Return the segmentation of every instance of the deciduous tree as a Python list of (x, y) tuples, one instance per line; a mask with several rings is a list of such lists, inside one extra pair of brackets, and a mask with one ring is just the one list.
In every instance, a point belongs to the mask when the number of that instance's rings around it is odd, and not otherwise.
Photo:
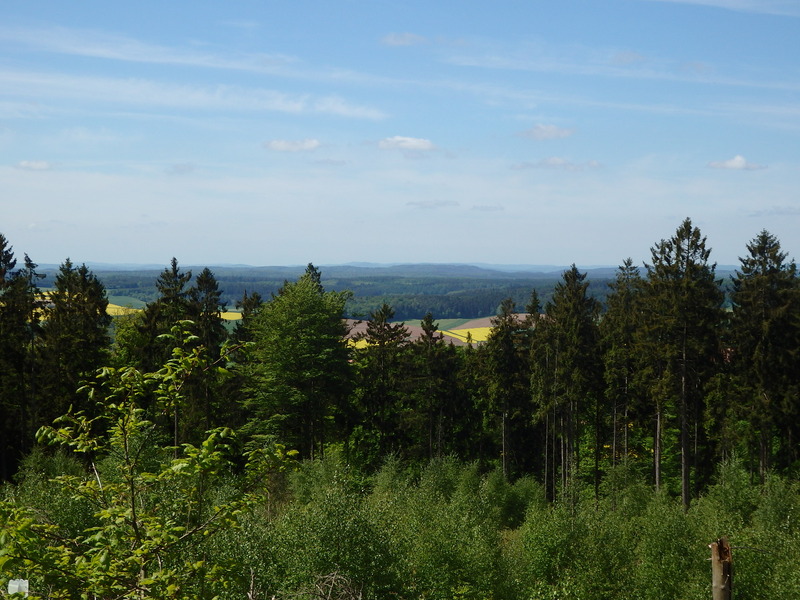
[(246, 404), (251, 419), (245, 429), (255, 442), (263, 442), (265, 436), (273, 436), (299, 451), (305, 459), (321, 456), (329, 435), (336, 431), (335, 420), (339, 419), (350, 385), (349, 351), (345, 337), (347, 332), (343, 314), (348, 292), (325, 291), (311, 272), (307, 272), (295, 282), (286, 283), (278, 293), (260, 308), (252, 323), (253, 346), (251, 364), (251, 392)]

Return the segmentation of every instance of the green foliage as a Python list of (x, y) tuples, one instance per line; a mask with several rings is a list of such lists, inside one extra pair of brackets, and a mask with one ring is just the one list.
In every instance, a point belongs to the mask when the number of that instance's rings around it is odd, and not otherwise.
[(40, 332), (40, 317), (44, 303), (38, 287), (38, 280), (44, 277), (36, 271), (37, 265), (25, 254), (23, 268), (15, 269), (17, 262), (5, 238), (0, 233), (0, 479), (10, 479), (16, 470), (18, 462), (32, 445), (34, 432), (39, 423), (35, 373), (36, 367), (36, 342)]
[[(185, 444), (173, 450), (172, 459), (159, 450), (159, 433), (153, 422), (147, 420), (137, 402), (153, 391), (166, 405), (179, 403), (182, 386), (193, 370), (202, 365), (202, 355), (177, 353), (172, 361), (157, 373), (143, 373), (132, 368), (102, 370), (98, 384), (88, 389), (91, 398), (104, 404), (99, 417), (68, 413), (37, 433), (41, 442), (61, 446), (86, 459), (87, 472), (63, 472), (45, 484), (65, 491), (78, 509), (92, 508), (92, 518), (77, 533), (58, 518), (63, 498), (45, 506), (43, 519), (32, 507), (5, 500), (0, 507), (0, 573), (12, 572), (30, 579), (35, 592), (51, 598), (195, 598), (214, 596), (229, 584), (224, 568), (205, 560), (199, 540), (224, 529), (235, 527), (242, 511), (252, 505), (254, 497), (234, 491), (212, 503), (211, 492), (230, 469), (227, 455), (233, 432), (224, 428), (211, 431), (200, 445)], [(98, 428), (105, 430), (105, 435), (97, 435)]]
[(110, 339), (108, 334), (111, 318), (107, 313), (108, 302), (105, 288), (96, 276), (85, 265), (75, 268), (68, 258), (61, 266), (57, 275), (44, 312), (44, 321), (41, 328), (41, 341), (37, 347), (39, 372), (38, 380), (39, 392), (46, 400), (39, 416), (41, 424), (50, 422), (73, 406), (77, 409), (89, 411), (94, 407), (80, 405), (82, 397), (76, 393), (80, 382), (93, 375), (94, 371), (107, 362)]
[(377, 467), (387, 454), (395, 453), (402, 454), (409, 446), (409, 413), (414, 411), (408, 400), (408, 377), (410, 362), (410, 333), (403, 323), (392, 322), (394, 315), (392, 307), (384, 303), (379, 309), (370, 314), (366, 331), (355, 337), (357, 341), (365, 341), (365, 346), (354, 351), (355, 375), (354, 408), (357, 412), (353, 417), (351, 441), (353, 446), (353, 455), (362, 464)]
[[(39, 439), (58, 448), (38, 448), (26, 458), (16, 483), (4, 486), (0, 506), (0, 589), (9, 577), (30, 577), (39, 596), (119, 598), (565, 598), (582, 599), (697, 598), (708, 595), (708, 543), (723, 534), (733, 542), (737, 593), (743, 597), (794, 598), (800, 587), (800, 491), (791, 475), (798, 453), (797, 274), (773, 237), (762, 231), (732, 282), (732, 310), (721, 312), (721, 289), (703, 237), (687, 218), (672, 237), (656, 245), (644, 278), (628, 259), (618, 272), (603, 316), (586, 277), (573, 266), (545, 297), (546, 315), (540, 315), (539, 293), (530, 294), (526, 317), (515, 314), (516, 294), (502, 301), (487, 344), (455, 348), (444, 341), (430, 312), (420, 323), (422, 334), (414, 340), (386, 301), (374, 311), (358, 348), (346, 343), (343, 317), (349, 293), (325, 291), (320, 271), (310, 264), (297, 281), (285, 283), (265, 304), (255, 292), (241, 300), (245, 316), (231, 346), (224, 346), (220, 315), (225, 303), (214, 274), (204, 269), (192, 287), (174, 259), (157, 280), (160, 297), (138, 316), (118, 319), (112, 363), (92, 381), (92, 348), (103, 354), (105, 327), (97, 318), (104, 295), (87, 269), (62, 264), (50, 309), (43, 313), (35, 263), (16, 271), (11, 249), (0, 235), (0, 453), (4, 477), (10, 477), (43, 410), (73, 406), (54, 426), (41, 428)], [(50, 365), (67, 365), (61, 378)]]
[[(715, 276), (716, 265), (708, 262), (711, 251), (698, 228), (687, 217), (673, 236), (651, 247), (652, 263), (646, 266), (648, 277), (643, 291), (642, 318), (637, 334), (640, 357), (640, 372), (645, 388), (655, 404), (653, 412), (663, 429), (669, 409), (674, 409), (679, 436), (674, 443), (680, 451), (680, 477), (682, 501), (688, 507), (691, 497), (708, 482), (710, 461), (703, 459), (713, 452), (700, 421), (705, 407), (703, 391), (721, 357), (719, 333), (723, 319), (722, 306), (723, 296)], [(662, 429), (657, 432), (654, 443), (656, 474), (656, 485), (660, 484)]]
[(273, 436), (299, 451), (303, 458), (311, 458), (322, 453), (326, 442), (341, 440), (340, 429), (350, 382), (349, 350), (345, 339), (346, 329), (342, 314), (348, 294), (324, 291), (312, 271), (295, 282), (286, 284), (272, 300), (259, 308), (250, 329), (253, 340), (252, 355), (249, 370), (250, 396), (245, 403), (249, 418), (244, 432), (256, 441)]
[[(784, 468), (790, 465), (800, 454), (787, 440), (796, 439), (800, 430), (797, 424), (800, 415), (795, 400), (798, 381), (796, 370), (796, 357), (794, 351), (800, 341), (800, 329), (797, 316), (800, 305), (800, 286), (794, 261), (788, 261), (777, 239), (766, 231), (762, 232), (747, 245), (748, 255), (741, 259), (741, 268), (732, 279), (731, 341), (735, 344), (736, 352), (733, 356), (733, 370), (739, 377), (739, 401), (726, 416), (731, 420), (746, 419), (750, 426), (743, 433), (745, 446), (757, 460), (760, 475), (762, 479), (775, 460)], [(776, 433), (779, 441), (778, 448), (772, 449), (772, 441)]]

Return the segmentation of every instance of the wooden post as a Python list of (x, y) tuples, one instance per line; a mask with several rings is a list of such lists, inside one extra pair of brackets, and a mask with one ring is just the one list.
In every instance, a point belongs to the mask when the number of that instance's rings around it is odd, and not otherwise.
[(732, 560), (731, 549), (726, 537), (722, 537), (709, 545), (711, 549), (712, 575), (712, 600), (731, 600), (732, 596)]

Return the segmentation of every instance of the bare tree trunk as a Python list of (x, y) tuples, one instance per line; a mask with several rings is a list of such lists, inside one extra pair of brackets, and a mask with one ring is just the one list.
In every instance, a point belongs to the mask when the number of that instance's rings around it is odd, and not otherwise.
[(612, 437), (611, 460), (612, 467), (617, 467), (617, 454), (618, 422), (618, 416), (617, 403), (615, 400), (613, 404), (612, 423)]
[(658, 491), (661, 487), (661, 450), (662, 428), (662, 410), (661, 403), (657, 401), (656, 414), (656, 426), (653, 447), (654, 445), (654, 479), (655, 489)]
[(601, 424), (600, 403), (599, 398), (595, 398), (595, 416), (595, 426), (594, 471), (594, 480), (595, 504), (599, 503), (600, 485), (600, 471), (601, 449), (602, 444), (601, 437)]
[(502, 415), (502, 424), (501, 426), (502, 444), (501, 452), (502, 456), (502, 470), (504, 478), (507, 479), (508, 475), (507, 473), (506, 452), (506, 412), (507, 411), (503, 410)]
[(549, 450), (550, 444), (549, 437), (550, 433), (549, 418), (549, 413), (545, 415), (544, 451), (544, 463), (543, 476), (545, 493), (549, 498), (549, 488), (548, 486), (549, 482), (548, 478), (549, 472), (549, 463), (550, 457)]
[(688, 510), (690, 501), (690, 469), (691, 457), (689, 433), (689, 427), (687, 377), (687, 353), (686, 340), (687, 336), (686, 325), (684, 325), (681, 361), (681, 386), (679, 407), (680, 433), (681, 469), (681, 497), (684, 510)]
[(681, 498), (684, 509), (688, 510), (690, 499), (690, 454), (688, 424), (688, 420), (685, 390), (685, 377), (682, 380), (682, 388), (679, 411), (680, 429), (680, 445), (681, 467)]
[(712, 574), (712, 600), (731, 600), (732, 596), (732, 584), (733, 580), (732, 571), (732, 560), (731, 549), (726, 538), (723, 537), (710, 544), (711, 552)]

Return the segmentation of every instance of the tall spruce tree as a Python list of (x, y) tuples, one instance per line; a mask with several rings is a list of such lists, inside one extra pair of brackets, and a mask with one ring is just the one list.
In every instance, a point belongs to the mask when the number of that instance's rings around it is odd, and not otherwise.
[(91, 414), (93, 407), (82, 404), (83, 395), (76, 393), (82, 381), (93, 375), (94, 371), (106, 363), (110, 343), (109, 328), (112, 319), (107, 311), (108, 301), (105, 286), (84, 264), (77, 268), (67, 258), (59, 269), (54, 281), (54, 286), (49, 295), (41, 330), (41, 341), (39, 357), (40, 373), (40, 395), (42, 399), (44, 424), (48, 424), (55, 418), (67, 412), (72, 404), (76, 410), (83, 410)]
[(747, 244), (748, 255), (740, 259), (741, 267), (732, 278), (733, 288), (731, 299), (733, 304), (732, 339), (734, 350), (732, 357), (735, 369), (744, 385), (743, 396), (745, 400), (737, 416), (749, 423), (748, 431), (758, 458), (758, 470), (762, 481), (773, 463), (774, 442), (777, 438), (777, 457), (779, 465), (784, 468), (797, 459), (798, 425), (800, 418), (796, 397), (799, 364), (796, 350), (800, 344), (800, 285), (794, 261), (788, 261), (777, 238), (763, 229), (757, 237)]
[(533, 437), (531, 414), (532, 410), (529, 389), (530, 373), (528, 349), (528, 324), (525, 318), (517, 314), (514, 301), (508, 297), (501, 302), (498, 313), (491, 321), (492, 326), (485, 345), (485, 365), (488, 396), (485, 408), (486, 423), (494, 423), (501, 467), (504, 475), (518, 475), (529, 471), (536, 460), (537, 450)]
[(618, 269), (615, 280), (609, 284), (610, 291), (606, 300), (606, 310), (600, 323), (605, 386), (605, 393), (611, 412), (611, 462), (613, 467), (621, 462), (623, 468), (627, 467), (631, 451), (638, 455), (643, 454), (643, 447), (631, 448), (629, 423), (634, 422), (641, 425), (636, 411), (640, 408), (635, 383), (639, 349), (636, 345), (636, 333), (639, 322), (639, 307), (643, 283), (638, 267), (628, 257)]
[(687, 217), (671, 238), (663, 240), (651, 248), (651, 264), (646, 264), (647, 276), (642, 303), (641, 350), (641, 373), (646, 379), (650, 396), (654, 399), (656, 427), (654, 438), (654, 466), (656, 487), (661, 483), (661, 450), (667, 415), (673, 410), (677, 416), (678, 440), (680, 463), (681, 498), (685, 507), (689, 506), (690, 499), (707, 480), (711, 473), (711, 452), (703, 424), (705, 386), (721, 361), (719, 333), (722, 322), (722, 307), (723, 295), (715, 275), (715, 264), (709, 263), (710, 249), (706, 247), (706, 239)]
[(236, 301), (235, 308), (241, 311), (241, 318), (234, 328), (232, 337), (234, 341), (240, 343), (252, 341), (252, 336), (251, 327), (254, 320), (264, 303), (262, 297), (257, 291), (250, 294), (245, 290), (241, 299)]
[(403, 323), (393, 323), (394, 309), (384, 302), (378, 309), (370, 313), (365, 333), (355, 337), (355, 342), (364, 344), (354, 352), (356, 375), (355, 400), (359, 418), (357, 422), (352, 423), (351, 444), (360, 461), (367, 465), (376, 466), (389, 452), (400, 453), (407, 447), (409, 428), (409, 405), (407, 397), (407, 377), (409, 370), (409, 343), (410, 333)]
[[(177, 425), (179, 429), (177, 438), (182, 442), (200, 443), (208, 431), (217, 426), (226, 425), (230, 422), (231, 405), (222, 401), (222, 381), (216, 369), (203, 369), (195, 372), (186, 381), (181, 415)], [(222, 346), (227, 337), (227, 330), (223, 322), (222, 315), (226, 307), (222, 300), (222, 293), (213, 272), (206, 266), (198, 275), (186, 295), (186, 318), (194, 323), (189, 328), (196, 337), (196, 343), (204, 348), (203, 355), (208, 362), (213, 363), (220, 358)]]
[(584, 424), (592, 424), (589, 437), (594, 459), (593, 478), (596, 489), (599, 484), (599, 465), (602, 442), (601, 431), (601, 366), (599, 358), (599, 335), (597, 321), (600, 307), (598, 302), (587, 294), (588, 284), (585, 273), (581, 273), (573, 264), (562, 276), (562, 280), (556, 284), (552, 299), (545, 307), (545, 318), (541, 319), (534, 345), (533, 360), (532, 392), (538, 408), (538, 419), (546, 421), (549, 430), (552, 485), (559, 475), (562, 493), (573, 493), (575, 480), (580, 474), (581, 441), (584, 434)]
[(410, 385), (409, 396), (417, 425), (414, 445), (417, 449), (416, 458), (428, 460), (455, 451), (459, 409), (464, 413), (468, 412), (460, 405), (457, 386), (458, 357), (453, 345), (446, 342), (430, 312), (420, 322), (422, 333), (410, 346), (412, 368), (408, 374)]
[(5, 237), (0, 234), (0, 335), (0, 479), (8, 479), (15, 472), (18, 462), (33, 444), (33, 435), (40, 422), (34, 354), (39, 335), (39, 322), (44, 304), (37, 283), (44, 276), (36, 272), (37, 265), (25, 254), (22, 269), (15, 269), (17, 262)]
[(213, 272), (206, 266), (197, 276), (187, 295), (187, 317), (195, 323), (194, 330), (201, 344), (205, 347), (212, 358), (217, 358), (220, 353), (220, 349), (227, 336), (227, 332), (221, 315), (226, 309), (226, 305), (222, 300), (222, 293)]
[(24, 368), (27, 344), (26, 327), (26, 313), (17, 309), (18, 299), (14, 294), (18, 289), (15, 273), (16, 261), (12, 248), (5, 237), (0, 233), (0, 481), (9, 479), (15, 470), (22, 450), (22, 430), (28, 425), (23, 420), (24, 378)]
[(16, 263), (12, 248), (3, 234), (0, 234), (0, 481), (7, 480), (16, 468), (19, 452), (18, 448), (19, 438), (17, 429), (22, 427), (21, 412), (16, 391), (19, 384), (17, 376), (19, 359), (19, 354), (24, 351), (24, 344), (20, 342), (19, 330), (24, 331), (24, 320), (15, 318), (11, 310), (10, 301), (11, 279)]
[(156, 300), (147, 305), (137, 326), (141, 335), (138, 340), (139, 346), (133, 350), (137, 357), (136, 366), (148, 372), (154, 372), (170, 358), (173, 343), (158, 336), (169, 333), (176, 322), (189, 319), (188, 284), (192, 276), (191, 271), (183, 272), (179, 267), (177, 259), (173, 256), (169, 267), (165, 268), (156, 280), (156, 287), (159, 295)]

